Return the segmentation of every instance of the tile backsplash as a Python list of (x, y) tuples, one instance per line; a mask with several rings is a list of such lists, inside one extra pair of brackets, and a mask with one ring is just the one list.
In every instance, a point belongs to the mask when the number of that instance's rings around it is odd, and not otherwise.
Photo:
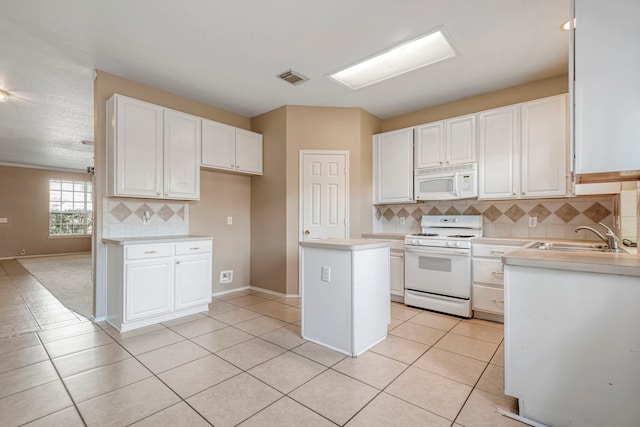
[[(103, 237), (108, 238), (152, 236), (184, 235), (189, 233), (189, 205), (185, 202), (154, 201), (138, 199), (103, 198)], [(148, 220), (145, 225), (145, 213)]]
[[(611, 227), (613, 226), (614, 202), (617, 196), (608, 196), (604, 197), (580, 197), (557, 199), (539, 199), (517, 200), (487, 201), (474, 199), (447, 201), (436, 201), (402, 205), (374, 205), (374, 232), (383, 232), (409, 234), (420, 231), (420, 220), (423, 215), (482, 215), (484, 237), (547, 238), (589, 240), (600, 240), (593, 233), (582, 230), (575, 232), (576, 227), (583, 225), (594, 227), (600, 231), (603, 228), (596, 224), (601, 221)], [(529, 219), (533, 216), (537, 217), (537, 227), (529, 227)]]

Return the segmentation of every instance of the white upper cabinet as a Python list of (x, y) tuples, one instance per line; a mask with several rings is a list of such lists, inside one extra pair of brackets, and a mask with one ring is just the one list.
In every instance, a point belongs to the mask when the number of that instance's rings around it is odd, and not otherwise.
[(162, 107), (115, 94), (108, 102), (107, 115), (107, 156), (108, 196), (123, 196), (157, 198), (161, 197), (163, 188), (163, 116)]
[(523, 197), (544, 197), (565, 196), (567, 192), (567, 174), (568, 170), (567, 157), (567, 95), (560, 95), (521, 104), (521, 141), (522, 159), (521, 188)]
[(520, 155), (519, 132), (519, 106), (511, 106), (478, 113), (479, 157), (478, 199), (492, 199), (515, 198), (519, 193), (519, 159)]
[(107, 195), (113, 196), (189, 200), (199, 200), (199, 178), (200, 118), (120, 95), (114, 95), (107, 101)]
[(476, 162), (476, 120), (475, 115), (468, 115), (423, 125), (415, 127), (416, 142), (415, 147), (415, 169)]
[(373, 196), (374, 204), (401, 203), (414, 202), (413, 197), (413, 129), (409, 128), (375, 135), (373, 136)]
[(263, 137), (259, 134), (210, 120), (202, 119), (202, 166), (238, 172), (259, 175), (263, 174)]
[(200, 169), (201, 119), (191, 115), (168, 109), (164, 109), (164, 166), (165, 176), (164, 194), (165, 198), (186, 199), (199, 199)]
[(625, 0), (576, 0), (575, 5), (576, 26), (573, 52), (575, 60), (575, 108), (574, 112), (575, 128), (575, 174), (606, 173), (628, 171), (636, 171), (630, 175), (637, 177), (640, 171), (640, 27), (637, 22), (640, 15), (640, 2)]
[(533, 198), (542, 197), (559, 197), (566, 196), (567, 190), (567, 95), (560, 95), (478, 113), (479, 157), (479, 199)]

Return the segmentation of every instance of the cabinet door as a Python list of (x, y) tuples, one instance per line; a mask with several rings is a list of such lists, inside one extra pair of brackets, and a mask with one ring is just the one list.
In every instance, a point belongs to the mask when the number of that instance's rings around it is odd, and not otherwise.
[(566, 195), (568, 166), (567, 161), (567, 110), (566, 95), (561, 95), (521, 104), (521, 152), (522, 166), (521, 181), (523, 197), (557, 197)]
[(164, 198), (187, 200), (199, 200), (201, 127), (201, 118), (173, 110), (164, 109)]
[(235, 167), (236, 171), (262, 175), (263, 171), (263, 136), (260, 134), (241, 129), (235, 129), (235, 154), (236, 158)]
[(404, 129), (396, 131), (374, 135), (373, 142), (373, 157), (374, 203), (380, 204), (413, 202), (413, 129)]
[(162, 116), (162, 107), (114, 94), (115, 100), (115, 171), (113, 191), (110, 195), (158, 198), (162, 197), (163, 143)]
[(415, 169), (438, 166), (442, 166), (446, 160), (446, 155), (444, 141), (444, 127), (442, 121), (419, 126), (415, 128)]
[(177, 310), (210, 303), (212, 292), (211, 269), (211, 253), (205, 254), (177, 256), (175, 263), (175, 309)]
[(597, 0), (575, 0), (576, 23), (574, 48), (575, 60), (575, 173), (582, 174), (640, 170), (640, 131), (638, 125), (640, 118), (640, 45), (640, 26), (636, 23), (640, 12), (640, 1), (618, 0), (605, 1)]
[(171, 312), (173, 308), (173, 270), (172, 257), (126, 263), (125, 284), (125, 305), (124, 321), (126, 322)]
[(450, 165), (476, 162), (476, 120), (475, 115), (468, 115), (445, 121), (445, 137), (447, 154), (446, 155), (446, 163)]
[(495, 199), (516, 198), (519, 192), (519, 125), (519, 106), (510, 106), (484, 112), (478, 114), (479, 182), (479, 199)]
[(401, 253), (390, 252), (390, 278), (391, 294), (399, 296), (404, 297), (404, 255)]
[(209, 120), (202, 119), (202, 165), (222, 169), (231, 170), (235, 170), (236, 161), (235, 160), (235, 128), (231, 126)]

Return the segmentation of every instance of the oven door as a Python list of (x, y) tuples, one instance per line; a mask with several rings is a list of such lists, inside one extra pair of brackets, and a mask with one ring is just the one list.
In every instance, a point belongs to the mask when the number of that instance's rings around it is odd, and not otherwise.
[(438, 248), (427, 248), (405, 245), (405, 288), (412, 290), (465, 299), (469, 299), (471, 292), (471, 259), (468, 249)]

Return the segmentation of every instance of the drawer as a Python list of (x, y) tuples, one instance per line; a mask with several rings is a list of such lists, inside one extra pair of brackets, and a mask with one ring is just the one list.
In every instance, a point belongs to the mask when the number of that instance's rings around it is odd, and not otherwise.
[(176, 255), (182, 255), (204, 253), (208, 253), (212, 252), (212, 240), (197, 240), (195, 241), (180, 242), (175, 244), (176, 248)]
[(510, 252), (520, 248), (519, 246), (512, 246), (504, 245), (506, 246), (496, 245), (492, 245), (472, 244), (472, 255), (475, 257), (488, 257), (499, 258), (504, 255)]
[(155, 258), (173, 256), (173, 244), (157, 244), (155, 245), (130, 245), (126, 247), (126, 260), (148, 259)]
[(472, 290), (472, 309), (474, 310), (497, 314), (504, 314), (504, 291), (500, 288), (496, 288), (480, 285), (474, 283)]
[(482, 259), (474, 259), (472, 261), (472, 270), (473, 282), (477, 282), (486, 283), (503, 286), (504, 280), (503, 264), (500, 260)]

